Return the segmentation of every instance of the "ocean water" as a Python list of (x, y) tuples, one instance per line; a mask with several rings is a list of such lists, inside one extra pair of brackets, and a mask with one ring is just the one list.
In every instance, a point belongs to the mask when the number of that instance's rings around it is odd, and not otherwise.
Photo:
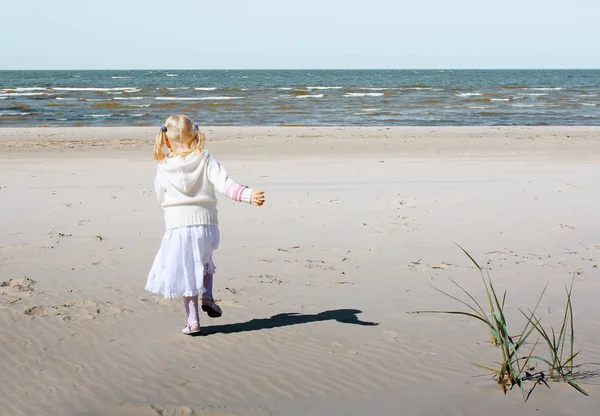
[(137, 126), (160, 125), (169, 114), (186, 113), (196, 122), (206, 125), (338, 125), (386, 126), (419, 125), (429, 126), (488, 125), (600, 125), (600, 70), (250, 70), (154, 71), (146, 70), (126, 71), (112, 70), (108, 71), (0, 71), (0, 127), (59, 126)]

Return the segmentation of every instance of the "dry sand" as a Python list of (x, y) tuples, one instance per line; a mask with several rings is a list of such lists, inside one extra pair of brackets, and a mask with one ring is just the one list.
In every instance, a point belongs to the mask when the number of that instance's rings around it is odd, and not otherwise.
[(279, 415), (506, 415), (592, 415), (600, 413), (600, 377), (581, 381), (592, 397), (586, 398), (562, 383), (538, 388), (526, 405), (516, 390), (504, 396), (489, 376), (469, 363), (494, 364), (500, 352), (488, 343), (489, 336), (482, 324), (457, 317), (407, 314), (418, 309), (459, 308), (429, 285), (456, 292), (446, 278), (454, 278), (482, 299), (484, 295), (477, 272), (453, 242), (461, 244), (489, 268), (499, 290), (508, 289), (507, 310), (517, 332), (523, 322), (517, 309), (531, 307), (545, 284), (550, 284), (539, 311), (546, 323), (558, 325), (562, 318), (564, 287), (575, 273), (574, 304), (579, 362), (600, 362), (600, 321), (598, 317), (600, 245), (600, 128), (206, 128), (210, 148), (238, 182), (266, 190), (268, 202), (261, 210), (221, 199), (222, 244), (217, 253), (216, 296), (225, 311), (221, 319), (202, 318), (204, 337), (185, 337), (179, 332), (185, 320), (181, 301), (166, 301), (142, 290), (163, 231), (162, 217), (151, 190), (155, 166), (151, 158), (153, 128), (0, 129), (0, 415), (229, 415), (248, 416)]

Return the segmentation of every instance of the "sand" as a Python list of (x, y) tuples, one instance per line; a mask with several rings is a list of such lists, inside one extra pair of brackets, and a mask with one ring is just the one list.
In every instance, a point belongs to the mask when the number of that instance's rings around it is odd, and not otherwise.
[(407, 312), (425, 309), (461, 309), (459, 305), (434, 290), (430, 285), (459, 294), (447, 278), (453, 278), (482, 300), (484, 295), (476, 269), (454, 243), (460, 244), (488, 269), (499, 290), (507, 290), (507, 313), (516, 333), (524, 322), (517, 309), (532, 307), (545, 284), (549, 285), (539, 313), (546, 324), (560, 325), (564, 304), (564, 287), (575, 274), (574, 307), (579, 362), (600, 362), (600, 323), (598, 316), (600, 245), (600, 128), (566, 127), (378, 128), (208, 127), (209, 147), (238, 182), (266, 190), (268, 203), (260, 209), (220, 199), (222, 243), (216, 254), (216, 296), (225, 311), (221, 319), (202, 318), (203, 337), (186, 337), (179, 332), (185, 321), (181, 300), (167, 301), (142, 290), (164, 229), (151, 187), (155, 168), (151, 157), (154, 128), (0, 129), (0, 415), (257, 415), (414, 415), (597, 414), (600, 406), (599, 367), (589, 366), (590, 377), (579, 381), (592, 397), (585, 397), (561, 382), (538, 388), (526, 405), (516, 389), (504, 396), (488, 374), (469, 363), (493, 365), (499, 356), (482, 324), (458, 316), (416, 315)]

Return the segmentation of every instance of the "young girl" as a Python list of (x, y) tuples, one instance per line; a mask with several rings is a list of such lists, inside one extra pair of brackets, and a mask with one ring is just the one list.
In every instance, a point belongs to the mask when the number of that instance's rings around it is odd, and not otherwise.
[(164, 211), (166, 231), (148, 277), (146, 290), (170, 298), (183, 297), (187, 316), (187, 324), (181, 332), (188, 335), (199, 332), (198, 294), (202, 293), (202, 309), (212, 318), (220, 317), (223, 313), (214, 300), (212, 291), (215, 266), (212, 260), (212, 254), (219, 246), (219, 237), (216, 191), (236, 201), (249, 203), (255, 206), (263, 206), (265, 192), (253, 190), (235, 183), (216, 159), (204, 150), (206, 138), (196, 125), (185, 115), (169, 117), (156, 136), (154, 158), (159, 163), (154, 185), (158, 200)]

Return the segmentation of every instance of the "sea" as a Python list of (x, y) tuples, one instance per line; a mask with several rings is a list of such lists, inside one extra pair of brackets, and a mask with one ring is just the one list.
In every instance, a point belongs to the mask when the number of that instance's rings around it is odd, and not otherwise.
[(436, 126), (581, 125), (585, 126), (600, 125), (600, 70), (100, 70), (66, 70), (62, 71), (0, 71), (0, 127), (65, 126), (159, 126), (171, 114), (186, 114), (202, 125), (226, 125), (233, 126), (256, 125), (348, 126)]

